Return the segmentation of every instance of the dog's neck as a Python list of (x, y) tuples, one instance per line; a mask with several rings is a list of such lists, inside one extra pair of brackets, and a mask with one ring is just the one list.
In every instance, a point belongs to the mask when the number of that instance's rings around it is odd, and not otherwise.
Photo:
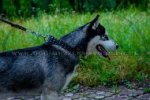
[(59, 40), (61, 40), (71, 47), (72, 48), (73, 48), (75, 52), (73, 52), (79, 56), (80, 55), (85, 55), (86, 53), (87, 48), (89, 39), (88, 38), (86, 35), (85, 28), (88, 28), (85, 26), (87, 25), (83, 26), (76, 30), (66, 35)]

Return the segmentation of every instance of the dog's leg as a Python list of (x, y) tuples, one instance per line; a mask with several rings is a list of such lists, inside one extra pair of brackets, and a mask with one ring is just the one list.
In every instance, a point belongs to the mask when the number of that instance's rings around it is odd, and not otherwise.
[(60, 100), (58, 96), (57, 92), (49, 90), (44, 90), (41, 95), (41, 100)]

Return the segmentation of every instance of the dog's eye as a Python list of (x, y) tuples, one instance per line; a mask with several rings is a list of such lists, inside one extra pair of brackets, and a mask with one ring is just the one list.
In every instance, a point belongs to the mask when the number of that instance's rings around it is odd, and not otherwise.
[(109, 38), (105, 35), (100, 37), (102, 38), (101, 39), (104, 41), (109, 40)]
[(106, 40), (110, 40), (109, 39), (106, 35), (105, 38)]

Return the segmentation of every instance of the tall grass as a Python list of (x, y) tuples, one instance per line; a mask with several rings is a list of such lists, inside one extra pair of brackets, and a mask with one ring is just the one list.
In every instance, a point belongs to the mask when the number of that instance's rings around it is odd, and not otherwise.
[[(108, 12), (100, 12), (92, 14), (88, 13), (80, 14), (72, 12), (71, 13), (64, 12), (64, 14), (60, 14), (50, 15), (42, 13), (36, 18), (24, 19), (26, 20), (20, 19), (13, 19), (14, 22), (19, 23), (30, 29), (37, 31), (43, 34), (50, 34), (58, 38), (59, 38), (77, 28), (78, 27), (83, 25), (88, 22), (92, 19), (98, 14), (100, 15), (100, 21), (102, 25), (104, 25), (111, 38), (115, 40), (119, 44), (120, 48), (117, 52), (111, 54), (112, 61), (109, 61), (101, 57), (95, 56), (90, 56), (87, 58), (81, 59), (81, 67), (78, 68), (78, 72), (76, 77), (73, 82), (79, 82), (82, 84), (90, 85), (91, 86), (99, 84), (119, 83), (125, 80), (137, 80), (139, 81), (146, 78), (149, 78), (150, 68), (149, 69), (150, 63), (150, 45), (149, 47), (150, 41), (150, 16), (149, 12), (142, 12), (134, 8), (130, 8), (132, 9), (116, 11)], [(11, 27), (3, 23), (0, 23), (0, 52), (21, 48), (24, 48), (39, 45), (45, 41), (43, 39), (21, 31)]]

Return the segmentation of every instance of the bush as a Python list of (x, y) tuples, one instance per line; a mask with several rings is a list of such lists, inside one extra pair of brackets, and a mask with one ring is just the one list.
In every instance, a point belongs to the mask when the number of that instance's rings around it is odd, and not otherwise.
[(50, 13), (59, 12), (63, 13), (65, 11), (63, 10), (71, 11), (73, 10), (77, 12), (91, 12), (101, 10), (108, 10), (122, 8), (126, 8), (131, 5), (133, 5), (137, 7), (139, 7), (145, 10), (146, 9), (147, 9), (150, 2), (149, 0), (95, 0), (97, 1), (89, 0), (63, 0), (65, 1), (59, 0), (43, 0), (41, 3), (41, 0), (0, 0), (0, 13), (4, 13), (5, 14), (9, 17), (14, 16), (22, 16), (26, 17), (34, 15), (38, 15), (36, 14), (40, 11), (42, 11)]

